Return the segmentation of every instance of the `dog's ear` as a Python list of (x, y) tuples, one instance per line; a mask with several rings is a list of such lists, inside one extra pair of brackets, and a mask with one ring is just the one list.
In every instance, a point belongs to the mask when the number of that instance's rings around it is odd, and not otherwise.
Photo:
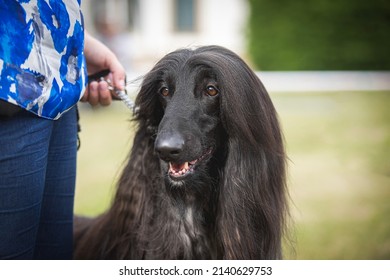
[(216, 63), (218, 67), (224, 66), (218, 70), (218, 82), (220, 86), (221, 114), (222, 123), (228, 136), (227, 143), (228, 152), (220, 184), (219, 219), (218, 231), (221, 237), (221, 245), (226, 259), (273, 259), (281, 257), (281, 237), (284, 226), (285, 205), (285, 153), (280, 129), (275, 109), (267, 92), (255, 73), (236, 55), (226, 50), (224, 56), (219, 55), (224, 51), (220, 51), (218, 56), (221, 61)]
[(135, 113), (135, 119), (139, 122), (140, 126), (144, 126), (148, 128), (152, 133), (156, 133), (152, 130), (157, 128), (162, 118), (163, 114), (163, 109), (159, 100), (158, 93), (158, 82), (157, 70), (153, 69), (148, 73), (146, 74), (144, 78), (139, 92), (135, 101), (135, 105), (137, 109)]

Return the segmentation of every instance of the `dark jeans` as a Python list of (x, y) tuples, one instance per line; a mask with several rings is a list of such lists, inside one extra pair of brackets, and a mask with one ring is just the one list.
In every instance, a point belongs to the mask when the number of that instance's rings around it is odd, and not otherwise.
[(30, 113), (23, 111), (11, 117), (0, 117), (0, 259), (70, 259), (72, 255), (72, 237), (74, 195), (76, 172), (77, 134), (77, 122), (76, 109), (72, 108), (58, 120), (54, 121), (39, 118)]

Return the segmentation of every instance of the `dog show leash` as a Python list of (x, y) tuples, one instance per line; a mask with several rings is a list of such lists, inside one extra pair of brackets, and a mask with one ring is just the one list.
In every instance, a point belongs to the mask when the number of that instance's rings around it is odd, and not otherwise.
[(135, 83), (139, 78), (129, 81), (125, 81), (125, 83), (124, 90), (119, 90), (113, 86), (113, 85), (110, 79), (106, 78), (110, 72), (110, 70), (109, 69), (105, 69), (94, 74), (88, 76), (88, 84), (92, 81), (106, 81), (108, 84), (108, 88), (111, 92), (115, 92), (121, 101), (122, 100), (125, 105), (134, 113), (137, 109), (133, 100), (131, 100), (127, 93), (127, 89), (126, 88), (127, 86)]

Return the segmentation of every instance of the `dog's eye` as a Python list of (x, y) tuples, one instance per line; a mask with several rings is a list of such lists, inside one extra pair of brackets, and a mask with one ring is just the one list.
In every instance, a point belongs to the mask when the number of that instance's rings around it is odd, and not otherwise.
[(209, 96), (216, 96), (218, 94), (218, 90), (213, 86), (209, 86), (211, 85), (207, 86), (206, 91)]
[(165, 97), (169, 96), (169, 89), (167, 87), (163, 87), (162, 89), (161, 87), (160, 94)]

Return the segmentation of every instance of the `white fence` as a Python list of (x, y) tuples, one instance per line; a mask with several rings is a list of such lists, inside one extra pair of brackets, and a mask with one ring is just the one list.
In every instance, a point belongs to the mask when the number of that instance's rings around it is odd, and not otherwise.
[(282, 72), (278, 71), (272, 72), (265, 71), (263, 72), (256, 72), (269, 92), (320, 91), (375, 91), (390, 90), (390, 71), (300, 71)]

